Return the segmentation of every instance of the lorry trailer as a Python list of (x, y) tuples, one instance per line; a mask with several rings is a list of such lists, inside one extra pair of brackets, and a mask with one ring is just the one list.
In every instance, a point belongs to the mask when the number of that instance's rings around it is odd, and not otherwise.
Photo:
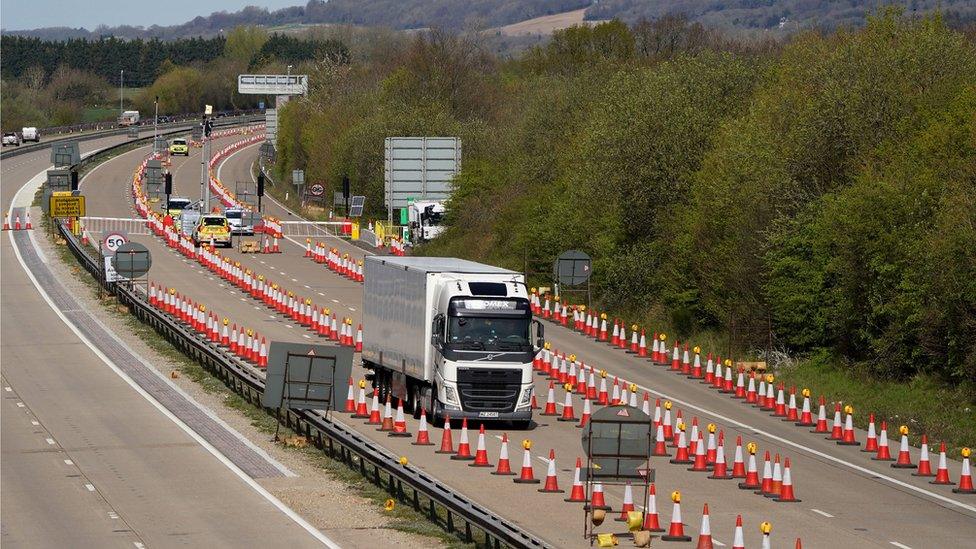
[(367, 256), (364, 263), (365, 286), (363, 319), (364, 325), (362, 360), (383, 400), (388, 395), (400, 399), (418, 418), (423, 407), (435, 423), (445, 419), (511, 420), (517, 428), (527, 428), (532, 419), (533, 359), (543, 343), (543, 327), (532, 315), (523, 275), (513, 271), (456, 258)]

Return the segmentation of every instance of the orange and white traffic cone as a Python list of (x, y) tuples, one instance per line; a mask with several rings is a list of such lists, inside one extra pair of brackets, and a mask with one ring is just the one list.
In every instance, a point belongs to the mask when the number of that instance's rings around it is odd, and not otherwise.
[(381, 425), (382, 421), (379, 408), (379, 389), (375, 388), (373, 393), (371, 406), (369, 416), (367, 423), (369, 425)]
[(567, 502), (587, 502), (585, 491), (585, 488), (581, 480), (581, 470), (582, 462), (580, 457), (577, 457), (576, 464), (574, 470), (574, 478), (569, 497), (563, 500)]
[(450, 415), (445, 416), (444, 424), (440, 449), (434, 452), (438, 454), (454, 454), (453, 442), (451, 430)]
[(360, 323), (357, 330), (355, 341), (355, 347), (354, 345), (355, 352), (362, 352), (363, 348), (363, 335), (362, 324)]
[(525, 484), (538, 484), (540, 481), (534, 477), (534, 472), (531, 459), (531, 442), (527, 439), (522, 443), (524, 450), (521, 472), (518, 478), (513, 479), (513, 482)]
[(423, 407), (421, 410), (417, 435), (416, 441), (412, 443), (412, 445), (425, 446), (433, 445), (429, 437), (428, 425), (427, 420), (426, 411)]
[(703, 508), (703, 513), (701, 523), (700, 532), (696, 549), (713, 549), (713, 542), (710, 530), (710, 525), (708, 505), (706, 502)]
[(258, 366), (262, 368), (266, 368), (268, 364), (268, 350), (265, 337), (262, 336), (259, 351), (258, 362)]
[(485, 428), (483, 423), (479, 429), (478, 441), (474, 461), (468, 466), (475, 467), (490, 467), (492, 466), (488, 460), (486, 447), (485, 434)]
[(839, 402), (835, 404), (835, 409), (833, 423), (830, 435), (826, 437), (828, 440), (843, 441), (843, 425), (841, 413), (841, 405)]
[(859, 441), (855, 440), (855, 436), (852, 417), (853, 413), (853, 409), (849, 404), (845, 409), (846, 416), (844, 429), (843, 431), (842, 440), (836, 443), (840, 445), (855, 446), (861, 445)]
[(685, 542), (690, 541), (693, 539), (684, 533), (682, 519), (681, 520), (680, 501), (681, 495), (679, 491), (674, 491), (671, 496), (673, 503), (673, 509), (671, 523), (667, 534), (661, 537), (661, 541), (674, 541)]
[(360, 419), (369, 417), (369, 413), (367, 409), (366, 398), (365, 381), (360, 379), (359, 386), (360, 387), (355, 414), (351, 417)]
[(491, 474), (496, 475), (510, 476), (515, 474), (513, 473), (510, 466), (510, 461), (508, 453), (508, 442), (507, 433), (503, 433), (502, 438), (500, 452), (497, 467)]
[(607, 388), (607, 382), (605, 372), (601, 373), (601, 379), (599, 391), (597, 397), (597, 404), (602, 406), (606, 406), (610, 404), (609, 396)]
[(970, 466), (970, 459), (971, 451), (969, 447), (964, 447), (961, 451), (962, 458), (963, 457), (959, 483), (958, 487), (951, 490), (955, 493), (966, 494), (976, 494), (976, 489), (974, 489), (973, 481)]
[[(757, 468), (755, 454), (756, 448), (754, 443), (750, 443), (748, 446), (749, 453), (748, 464), (744, 481), (739, 483), (738, 486), (740, 489), (749, 490), (761, 489), (763, 485), (760, 481)], [(768, 459), (768, 451), (767, 453), (767, 461)]]
[(719, 441), (717, 446), (715, 459), (712, 474), (707, 478), (712, 479), (719, 479), (726, 480), (735, 478), (728, 470), (724, 449), (724, 434), (720, 431)]
[(734, 455), (732, 473), (732, 478), (746, 478), (746, 469), (743, 457), (743, 453), (742, 440), (739, 434), (736, 439), (736, 447), (734, 451)]
[(570, 421), (574, 422), (577, 421), (573, 407), (572, 392), (571, 387), (567, 384), (565, 395), (563, 410), (561, 416), (556, 421)]
[(743, 529), (742, 519), (742, 515), (737, 515), (732, 544), (732, 549), (745, 549)]
[(355, 393), (354, 382), (352, 377), (350, 377), (348, 387), (347, 397), (344, 411), (348, 413), (355, 413), (356, 406), (355, 399)]
[(537, 491), (544, 493), (564, 493), (564, 490), (559, 489), (558, 482), (556, 475), (556, 463), (554, 450), (552, 448), (550, 451), (545, 482), (543, 487)]
[(760, 488), (754, 492), (754, 494), (767, 496), (773, 492), (773, 478), (772, 463), (770, 457), (770, 453), (767, 449), (765, 453), (763, 471)]
[(890, 453), (887, 434), (887, 426), (885, 421), (882, 421), (880, 432), (878, 439), (878, 448), (876, 456), (871, 459), (879, 461), (894, 461)]
[(601, 482), (596, 482), (593, 486), (593, 490), (590, 503), (589, 503), (584, 506), (584, 510), (593, 510), (598, 509), (607, 511), (612, 510), (610, 506), (606, 504), (604, 490)]
[(557, 416), (554, 392), (554, 382), (550, 381), (548, 391), (547, 400), (544, 411), (539, 415), (546, 416)]
[(627, 482), (625, 486), (623, 499), (620, 516), (614, 519), (615, 521), (622, 522), (626, 522), (628, 518), (628, 513), (635, 510), (635, 505), (633, 499), (633, 494), (631, 482)]
[(787, 456), (785, 460), (781, 484), (778, 497), (773, 498), (774, 501), (779, 502), (801, 502), (795, 496), (791, 473), (791, 465), (790, 460)]
[(404, 414), (402, 399), (398, 399), (398, 403), (396, 411), (396, 415), (393, 424), (393, 430), (387, 435), (393, 437), (405, 437), (409, 438), (411, 435), (407, 430)]
[(819, 402), (818, 416), (816, 421), (815, 428), (810, 432), (819, 433), (827, 433), (828, 431), (826, 415), (826, 410), (825, 397), (821, 394)]
[(700, 433), (698, 436), (698, 441), (695, 448), (695, 456), (693, 466), (687, 469), (688, 471), (703, 472), (708, 472), (709, 469), (707, 461), (705, 443)]
[(29, 209), (26, 212), (26, 225), (25, 229), (28, 230), (33, 230), (32, 223), (31, 215)]
[(907, 425), (902, 425), (899, 429), (901, 436), (901, 441), (899, 453), (896, 462), (891, 464), (891, 467), (896, 468), (915, 468), (915, 464), (912, 463), (909, 451), (908, 433), (909, 431)]
[(875, 426), (875, 418), (872, 412), (869, 416), (869, 421), (866, 440), (865, 447), (860, 450), (862, 452), (871, 452), (876, 453), (878, 449), (878, 445)]
[(394, 429), (394, 419), (392, 413), (391, 397), (388, 393), (385, 400), (383, 417), (381, 422), (381, 426), (376, 431), (392, 432)]
[(463, 417), (459, 443), (457, 453), (449, 458), (453, 460), (474, 460), (474, 457), (471, 453), (470, 444), (468, 438), (468, 430), (467, 419)]
[(686, 440), (686, 436), (684, 428), (684, 424), (681, 424), (678, 435), (678, 440), (679, 440), (675, 457), (668, 461), (673, 464), (692, 464), (693, 462), (689, 455)]
[(923, 434), (921, 438), (921, 450), (916, 472), (912, 473), (913, 476), (929, 477), (934, 476), (931, 470), (931, 465), (929, 455), (927, 439), (927, 435)]
[(952, 485), (954, 484), (949, 477), (949, 474), (947, 466), (946, 453), (946, 446), (944, 440), (940, 446), (940, 453), (937, 471), (934, 480), (930, 481), (931, 484), (940, 485)]
[(589, 397), (584, 399), (582, 414), (580, 418), (580, 422), (575, 427), (581, 428), (585, 427), (588, 423), (591, 417), (591, 406)]
[(664, 429), (662, 424), (658, 424), (657, 427), (655, 439), (655, 444), (652, 456), (661, 457), (671, 457), (667, 447), (667, 440), (668, 440), (664, 434)]
[(652, 532), (661, 532), (665, 531), (660, 525), (659, 516), (656, 507), (656, 488), (654, 483), (651, 483), (648, 490), (647, 499), (645, 506), (645, 515), (643, 529)]

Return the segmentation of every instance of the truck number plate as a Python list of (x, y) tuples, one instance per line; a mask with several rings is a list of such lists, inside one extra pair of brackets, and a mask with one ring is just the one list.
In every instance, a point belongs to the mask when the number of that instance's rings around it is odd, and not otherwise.
[(479, 413), (479, 417), (486, 418), (496, 418), (499, 416), (499, 412), (483, 411)]

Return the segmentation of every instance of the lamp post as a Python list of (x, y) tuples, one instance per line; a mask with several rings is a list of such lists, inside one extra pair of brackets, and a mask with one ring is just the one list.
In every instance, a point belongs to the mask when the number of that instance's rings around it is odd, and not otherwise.
[(157, 130), (158, 122), (158, 96), (155, 96), (154, 103), (155, 110), (154, 119), (154, 128), (153, 153), (159, 152), (157, 150), (157, 144), (158, 134)]
[(124, 69), (120, 69), (120, 119), (124, 111), (123, 102), (123, 91), (124, 73)]

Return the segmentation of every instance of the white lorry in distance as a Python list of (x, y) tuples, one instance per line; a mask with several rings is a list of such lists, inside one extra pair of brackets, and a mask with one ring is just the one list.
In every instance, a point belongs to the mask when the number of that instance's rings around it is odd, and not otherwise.
[(436, 423), (445, 418), (510, 421), (518, 428), (528, 428), (532, 418), (533, 360), (543, 341), (543, 327), (532, 315), (523, 275), (514, 271), (454, 258), (367, 256), (364, 263), (363, 364), (384, 401), (387, 394), (400, 399), (418, 418), (422, 407)]
[(35, 142), (39, 142), (40, 138), (39, 133), (36, 127), (23, 127), (21, 134), (21, 140), (24, 142), (32, 141)]
[(446, 228), (443, 224), (446, 211), (445, 203), (439, 201), (419, 201), (411, 203), (408, 207), (408, 219), (410, 230), (410, 242), (415, 243), (422, 243), (433, 239), (440, 235)]
[(118, 126), (128, 126), (137, 125), (140, 119), (140, 115), (138, 111), (129, 110), (131, 111), (124, 111), (120, 116), (118, 120)]

